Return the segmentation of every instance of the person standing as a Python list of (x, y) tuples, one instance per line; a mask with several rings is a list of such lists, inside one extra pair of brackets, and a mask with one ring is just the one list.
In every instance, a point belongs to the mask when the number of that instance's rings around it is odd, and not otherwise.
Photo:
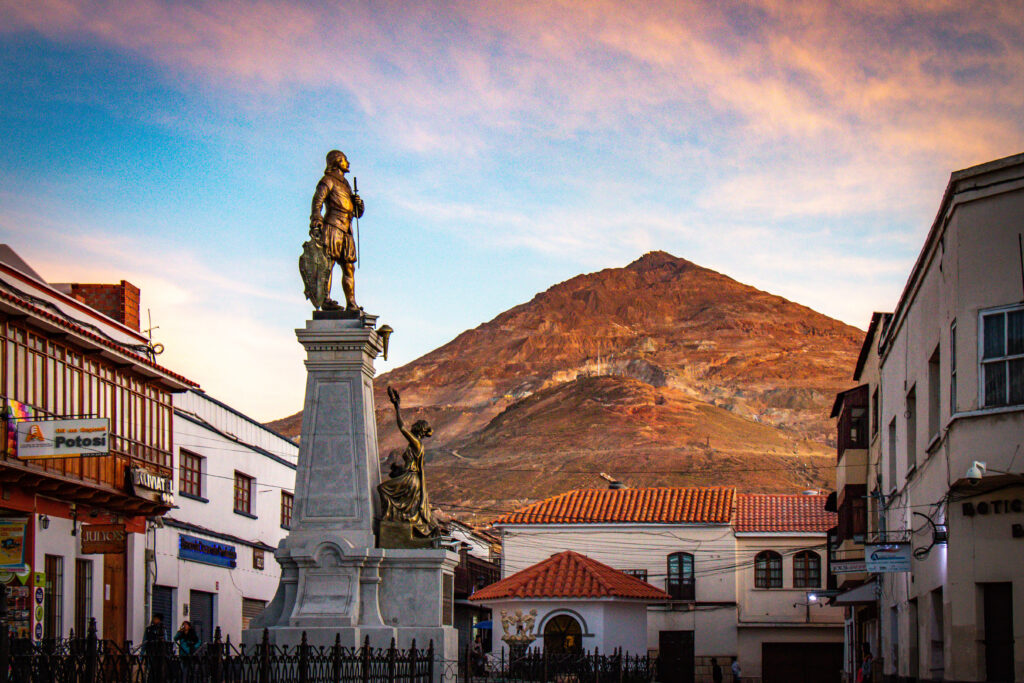
[(163, 654), (160, 645), (166, 642), (166, 637), (161, 614), (153, 614), (151, 623), (145, 630), (143, 636), (142, 648), (143, 654)]
[(200, 645), (200, 641), (190, 622), (185, 619), (172, 640), (178, 649), (179, 655), (184, 656), (189, 656), (195, 654)]
[(722, 670), (720, 666), (717, 662), (715, 658), (711, 658), (711, 667), (712, 679), (713, 683), (722, 683), (723, 679), (723, 674)]
[(733, 675), (733, 679), (737, 682), (741, 680), (741, 669), (737, 658), (733, 656), (732, 660), (731, 669)]

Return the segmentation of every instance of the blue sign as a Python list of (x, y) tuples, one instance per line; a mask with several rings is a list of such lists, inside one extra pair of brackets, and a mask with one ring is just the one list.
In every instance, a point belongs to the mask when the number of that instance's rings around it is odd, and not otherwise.
[(233, 546), (191, 536), (179, 534), (179, 555), (180, 559), (230, 568), (236, 568), (237, 551)]

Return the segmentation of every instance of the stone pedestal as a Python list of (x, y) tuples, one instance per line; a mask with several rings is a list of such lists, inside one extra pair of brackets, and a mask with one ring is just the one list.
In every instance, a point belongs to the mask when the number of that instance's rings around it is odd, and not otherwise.
[(258, 643), (265, 627), (273, 644), (296, 645), (305, 631), (311, 645), (331, 645), (339, 633), (343, 647), (359, 647), (367, 636), (374, 647), (387, 647), (394, 637), (399, 647), (408, 647), (413, 639), (424, 649), (432, 639), (437, 657), (457, 659), (457, 633), (450, 623), (453, 573), (459, 558), (455, 552), (432, 548), (401, 550), (377, 548), (375, 525), (381, 511), (376, 490), (380, 477), (372, 379), (374, 374), (373, 361), (383, 347), (375, 328), (376, 316), (313, 319), (295, 333), (307, 352), (307, 382), (291, 531), (274, 553), (283, 571), (275, 598), (242, 636), (245, 643)]

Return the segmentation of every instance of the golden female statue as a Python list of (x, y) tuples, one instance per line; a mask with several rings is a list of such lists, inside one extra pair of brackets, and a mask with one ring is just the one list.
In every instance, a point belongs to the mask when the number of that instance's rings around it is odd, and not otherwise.
[(438, 535), (438, 527), (432, 516), (425, 484), (423, 465), (425, 450), (421, 440), (432, 436), (432, 429), (425, 420), (418, 420), (407, 430), (400, 414), (400, 396), (397, 390), (388, 385), (387, 394), (395, 409), (396, 423), (409, 444), (402, 455), (405, 467), (393, 466), (390, 479), (377, 486), (382, 506), (382, 521), (408, 525), (415, 536), (427, 538)]

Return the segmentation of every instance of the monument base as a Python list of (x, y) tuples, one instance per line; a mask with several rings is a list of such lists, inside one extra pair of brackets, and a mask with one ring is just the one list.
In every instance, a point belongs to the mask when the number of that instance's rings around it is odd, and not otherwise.
[(411, 524), (401, 522), (381, 521), (378, 536), (378, 547), (384, 549), (429, 549), (433, 547), (433, 539), (429, 537), (421, 537), (416, 534)]

